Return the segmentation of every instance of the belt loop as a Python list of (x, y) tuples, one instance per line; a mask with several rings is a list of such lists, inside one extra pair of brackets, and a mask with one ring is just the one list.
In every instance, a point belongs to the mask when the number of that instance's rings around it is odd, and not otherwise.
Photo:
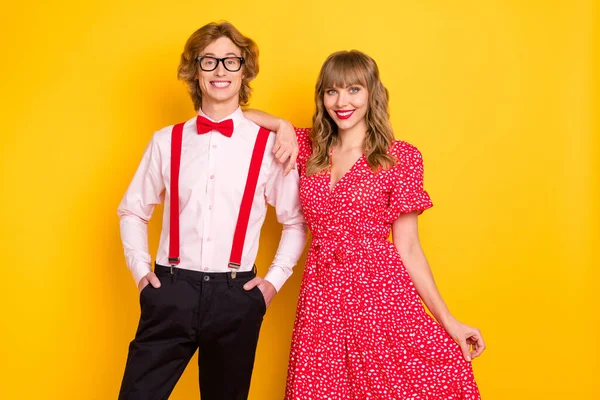
[(226, 274), (228, 287), (231, 288), (233, 285), (233, 279), (235, 279), (236, 278), (232, 278), (232, 274), (231, 272), (227, 272)]

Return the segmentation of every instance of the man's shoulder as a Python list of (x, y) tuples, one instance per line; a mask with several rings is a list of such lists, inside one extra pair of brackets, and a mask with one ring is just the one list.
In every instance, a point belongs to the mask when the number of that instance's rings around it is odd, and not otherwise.
[[(252, 121), (244, 117), (241, 121), (240, 131), (245, 138), (253, 143), (254, 143), (257, 137), (259, 132), (262, 127), (258, 125)], [(270, 150), (273, 146), (275, 142), (275, 136), (276, 136), (275, 132), (269, 131), (269, 136), (267, 141), (266, 148)]]
[[(244, 116), (240, 119), (241, 123), (241, 130), (242, 128), (245, 133), (251, 133), (255, 136), (261, 128), (262, 127), (258, 125), (249, 119)], [(274, 134), (274, 131), (269, 133)]]

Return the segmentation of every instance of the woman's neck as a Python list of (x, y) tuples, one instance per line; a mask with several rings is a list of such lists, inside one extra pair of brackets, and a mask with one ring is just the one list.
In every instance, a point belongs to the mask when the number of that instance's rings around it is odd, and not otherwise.
[(357, 124), (349, 130), (338, 130), (338, 141), (336, 146), (338, 150), (342, 152), (358, 148), (363, 149), (366, 136), (366, 127)]

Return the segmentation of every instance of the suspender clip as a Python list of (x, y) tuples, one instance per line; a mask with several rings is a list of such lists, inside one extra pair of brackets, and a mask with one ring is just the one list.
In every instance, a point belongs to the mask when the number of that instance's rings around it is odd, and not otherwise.
[(237, 271), (241, 266), (241, 264), (233, 262), (230, 261), (228, 264), (229, 268), (231, 268), (231, 277), (232, 279), (236, 279)]
[(174, 271), (175, 265), (179, 264), (180, 260), (179, 257), (173, 258), (169, 257), (168, 260), (171, 265), (170, 266), (170, 274), (173, 275), (174, 275)]

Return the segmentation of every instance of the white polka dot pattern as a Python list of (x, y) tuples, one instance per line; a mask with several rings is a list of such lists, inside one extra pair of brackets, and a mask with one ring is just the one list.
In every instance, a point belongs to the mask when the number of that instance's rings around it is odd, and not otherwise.
[(373, 399), (386, 400), (435, 400), (480, 399), (470, 363), (464, 360), (458, 346), (440, 325), (427, 314), (395, 247), (387, 240), (392, 222), (402, 213), (425, 210), (433, 205), (423, 187), (423, 165), (421, 155), (417, 149), (406, 142), (396, 141), (389, 152), (398, 159), (397, 165), (389, 170), (374, 174), (363, 156), (334, 187), (330, 189), (330, 171), (311, 176), (305, 176), (305, 163), (312, 150), (307, 129), (297, 129), (300, 151), (298, 162), (301, 184), (300, 195), (304, 213), (313, 236), (302, 280), (290, 356), (286, 393), (286, 400), (315, 400), (320, 399), (343, 400)]

